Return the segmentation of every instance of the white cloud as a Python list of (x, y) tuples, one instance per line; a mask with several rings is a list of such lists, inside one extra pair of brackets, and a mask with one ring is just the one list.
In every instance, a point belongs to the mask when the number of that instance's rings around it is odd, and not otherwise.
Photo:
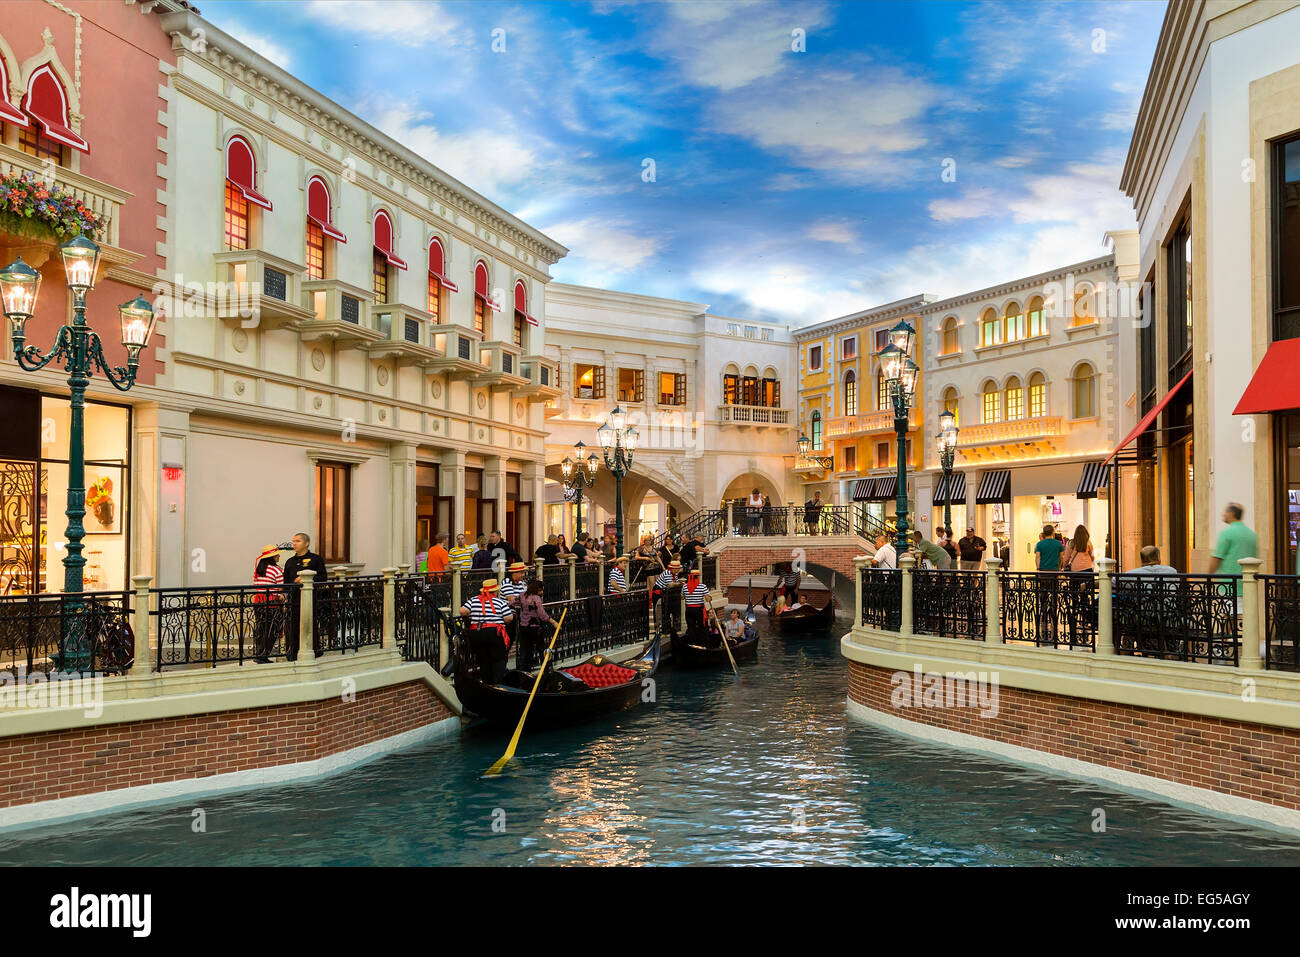
[(565, 261), (568, 274), (576, 273), (584, 277), (578, 281), (588, 284), (602, 285), (608, 273), (624, 273), (633, 269), (660, 250), (665, 245), (662, 238), (639, 231), (629, 222), (610, 219), (602, 216), (571, 220), (546, 225), (542, 231), (571, 250), (570, 257), (574, 262)]
[(349, 34), (364, 33), (409, 46), (443, 42), (453, 39), (461, 26), (460, 22), (449, 14), (444, 4), (396, 0), (311, 0), (308, 11), (310, 17), (317, 23), (336, 28)]
[(805, 236), (809, 239), (818, 242), (830, 243), (854, 248), (858, 248), (860, 244), (859, 236), (853, 224), (846, 220), (826, 218), (810, 225), (805, 232)]
[(258, 33), (247, 28), (241, 24), (233, 22), (226, 22), (223, 27), (225, 31), (272, 63), (286, 70), (290, 70), (291, 56), (286, 47), (276, 42), (264, 34)]

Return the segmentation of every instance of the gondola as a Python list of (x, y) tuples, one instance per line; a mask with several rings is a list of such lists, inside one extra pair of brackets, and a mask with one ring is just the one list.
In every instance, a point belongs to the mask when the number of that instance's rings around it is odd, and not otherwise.
[[(705, 667), (730, 668), (730, 659), (726, 650), (720, 644), (715, 647), (706, 646), (692, 640), (689, 630), (685, 635), (671, 634), (671, 642), (672, 662), (675, 667)], [(738, 663), (756, 658), (759, 640), (758, 632), (751, 626), (746, 626), (744, 637), (740, 641), (731, 644), (731, 656)], [(710, 635), (716, 636), (717, 630), (710, 624), (707, 630)]]
[[(641, 698), (644, 680), (654, 675), (659, 662), (659, 639), (656, 635), (635, 658), (623, 663), (613, 663), (601, 655), (595, 655), (580, 664), (561, 669), (549, 666), (530, 708), (527, 722), (528, 728), (552, 727), (573, 724), (633, 707)], [(453, 685), (465, 711), (503, 730), (513, 729), (517, 724), (534, 683), (536, 672), (509, 670), (500, 684), (489, 684), (481, 679), (476, 659), (467, 642), (458, 643)]]
[(768, 611), (770, 625), (778, 634), (796, 634), (828, 630), (834, 622), (834, 597), (828, 597), (827, 603), (821, 610), (809, 605), (803, 605), (798, 609), (775, 614), (764, 599), (763, 606)]

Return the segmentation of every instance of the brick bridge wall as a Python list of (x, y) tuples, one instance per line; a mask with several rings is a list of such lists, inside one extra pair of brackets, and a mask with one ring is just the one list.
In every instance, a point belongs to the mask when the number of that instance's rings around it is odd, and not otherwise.
[[(837, 536), (833, 542), (814, 544), (803, 538), (775, 539), (782, 544), (768, 543), (757, 545), (742, 544), (732, 540), (712, 546), (719, 559), (719, 584), (724, 589), (737, 579), (763, 569), (767, 566), (790, 562), (801, 556), (807, 567), (807, 574), (821, 579), (827, 570), (839, 573), (840, 579), (832, 591), (842, 607), (850, 607), (853, 602), (855, 569), (854, 559), (864, 554), (865, 542), (855, 537)], [(832, 581), (824, 580), (828, 588), (832, 587)]]

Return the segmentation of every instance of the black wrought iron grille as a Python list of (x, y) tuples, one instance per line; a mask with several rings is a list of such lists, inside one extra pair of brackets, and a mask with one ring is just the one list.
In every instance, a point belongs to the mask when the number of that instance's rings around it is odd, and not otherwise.
[(654, 539), (654, 548), (661, 547), (666, 541), (669, 534), (687, 540), (694, 538), (706, 545), (722, 537), (725, 529), (726, 513), (725, 509), (702, 509), (692, 514), (683, 521), (656, 535)]
[(987, 599), (985, 571), (918, 569), (913, 572), (913, 611), (914, 633), (984, 641), (987, 622)]
[(569, 591), (569, 578), (567, 565), (557, 565), (553, 566), (545, 566), (543, 572), (543, 601), (547, 604), (564, 601), (570, 598)]
[(631, 594), (609, 594), (547, 604), (546, 610), (553, 620), (558, 622), (562, 613), (567, 609), (564, 626), (556, 643), (555, 660), (563, 661), (588, 657), (597, 653), (628, 645), (643, 644), (649, 641), (649, 617), (644, 593)]
[(503, 372), (507, 374), (513, 374), (514, 358), (513, 354), (506, 352), (502, 352), (502, 364)]
[(1240, 643), (1236, 575), (1177, 574), (1173, 575), (1118, 575), (1113, 578), (1112, 614), (1114, 637), (1118, 653), (1163, 659), (1234, 665), (1238, 662)]
[(1000, 572), (999, 576), (1001, 629), (1004, 642), (1029, 642), (1041, 647), (1062, 647), (1095, 651), (1097, 626), (1097, 578), (1090, 573), (1048, 572)]
[(395, 638), (397, 647), (404, 660), (427, 662), (438, 671), (442, 665), (440, 657), (439, 609), (447, 607), (450, 602), (450, 583), (445, 575), (432, 579), (424, 575), (397, 577), (394, 581)]
[(112, 674), (125, 672), (133, 664), (134, 638), (130, 621), (132, 596), (131, 592), (94, 592), (75, 595), (62, 593), (0, 596), (0, 670), (21, 681), (24, 675), (42, 673)]
[(550, 386), (550, 368), (544, 365), (540, 367), (540, 382), (542, 386)]
[(479, 594), (483, 582), (487, 579), (496, 579), (500, 581), (501, 576), (494, 568), (465, 570), (461, 572), (461, 602)]
[(404, 317), (404, 337), (406, 341), (413, 343), (418, 344), (420, 340), (420, 325), (417, 319), (409, 317)]
[(1300, 671), (1300, 577), (1288, 575), (1261, 575), (1260, 579), (1264, 580), (1264, 606), (1262, 611), (1266, 638), (1266, 667), (1271, 670)]
[(263, 273), (263, 294), (284, 302), (287, 298), (287, 274), (282, 271), (269, 266), (264, 266)]
[(897, 632), (901, 629), (902, 575), (898, 569), (862, 568), (861, 573), (862, 606), (861, 625)]
[(360, 300), (349, 295), (343, 294), (341, 298), (340, 316), (342, 320), (354, 324), (359, 324)]
[(284, 658), (286, 653), (285, 635), (288, 629), (296, 626), (295, 610), (300, 586), (244, 586), (154, 589), (151, 617), (155, 622), (157, 670), (182, 666), (242, 662), (259, 657)]
[(594, 563), (583, 563), (575, 566), (575, 593), (574, 597), (581, 598), (599, 593), (600, 583), (600, 566)]
[(701, 579), (706, 586), (711, 590), (717, 590), (719, 586), (718, 578), (719, 574), (718, 568), (719, 556), (715, 555), (706, 555), (701, 557), (700, 561), (701, 569)]
[(382, 643), (383, 613), (383, 579), (380, 575), (326, 581), (313, 586), (313, 619), (316, 653), (344, 652)]
[(458, 355), (461, 360), (469, 360), (471, 353), (471, 342), (466, 338), (461, 335), (458, 339)]

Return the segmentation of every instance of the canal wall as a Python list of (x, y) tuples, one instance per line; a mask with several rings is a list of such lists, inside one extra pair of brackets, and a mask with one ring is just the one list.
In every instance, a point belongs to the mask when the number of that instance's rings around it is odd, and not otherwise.
[(395, 750), (460, 730), (460, 705), (448, 683), (427, 664), (404, 662), (393, 649), (369, 648), (357, 653), (298, 662), (199, 669), (160, 674), (8, 685), (0, 689), (0, 828), (28, 826), (140, 805), (315, 778), (334, 773)]

